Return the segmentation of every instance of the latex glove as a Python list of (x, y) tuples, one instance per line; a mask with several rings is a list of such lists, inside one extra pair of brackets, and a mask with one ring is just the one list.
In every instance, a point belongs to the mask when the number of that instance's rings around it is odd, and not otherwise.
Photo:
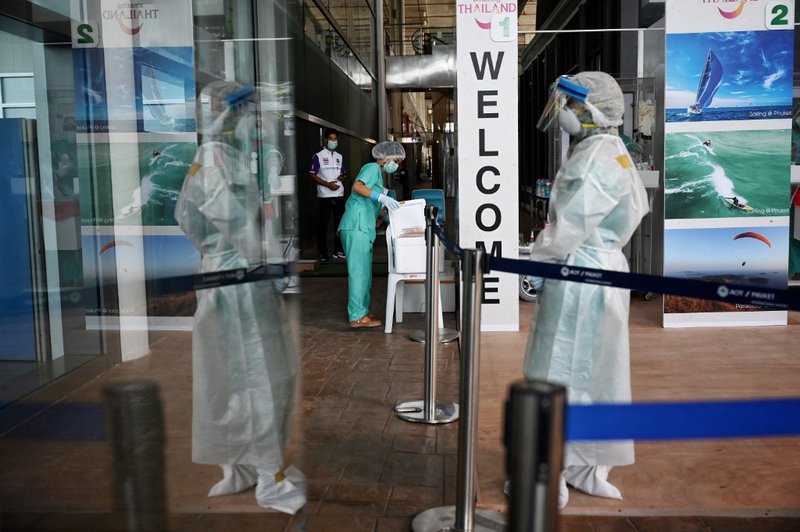
[(376, 190), (372, 190), (370, 197), (372, 199), (379, 202), (390, 211), (395, 211), (400, 208), (400, 204), (393, 198), (387, 195)]
[(390, 211), (396, 211), (400, 209), (400, 205), (398, 201), (391, 197), (381, 194), (378, 199), (383, 205), (385, 207)]

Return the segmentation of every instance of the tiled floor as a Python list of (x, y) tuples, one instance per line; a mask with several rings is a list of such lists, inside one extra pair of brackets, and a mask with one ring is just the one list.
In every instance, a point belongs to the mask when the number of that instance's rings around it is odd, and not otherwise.
[[(144, 377), (160, 383), (167, 433), (165, 476), (168, 490), (169, 522), (171, 530), (239, 530), (383, 532), (409, 530), (411, 517), (428, 508), (454, 502), (457, 424), (430, 426), (407, 423), (396, 418), (391, 409), (397, 401), (421, 398), (423, 345), (407, 341), (406, 332), (423, 324), (420, 315), (411, 315), (388, 336), (380, 330), (350, 331), (344, 313), (346, 282), (343, 278), (305, 279), (302, 296), (293, 303), (302, 324), (298, 333), (302, 347), (302, 400), (297, 406), (297, 426), (290, 456), (310, 478), (310, 502), (295, 518), (263, 511), (255, 504), (252, 491), (210, 499), (205, 494), (220, 475), (217, 468), (190, 462), (191, 354), (189, 333), (153, 333), (151, 356), (115, 367), (64, 399), (64, 404), (102, 403), (102, 389), (110, 383)], [(625, 495), (624, 502), (600, 499), (574, 492), (561, 520), (562, 531), (800, 530), (800, 456), (797, 439), (784, 439), (638, 443), (636, 465), (614, 470), (611, 477)], [(790, 327), (729, 330), (662, 330), (659, 325), (659, 302), (633, 301), (631, 338), (635, 400), (706, 399), (740, 397), (776, 397), (797, 395), (800, 370), (796, 340), (800, 319), (793, 313)], [(107, 441), (80, 438), (73, 429), (68, 438), (34, 439), (20, 436), (38, 433), (29, 429), (0, 439), (0, 530), (124, 530), (123, 521), (110, 514), (113, 508), (111, 452)], [(483, 334), (479, 434), (479, 506), (504, 510), (503, 482), (502, 409), (509, 383), (520, 377), (523, 345), (533, 305), (524, 305), (522, 332)], [(438, 361), (440, 398), (457, 400), (458, 362), (456, 343), (443, 346)], [(384, 303), (385, 278), (375, 278), (373, 311), (379, 315)], [(87, 418), (85, 433), (101, 420)], [(47, 417), (38, 417), (29, 423), (47, 423)]]

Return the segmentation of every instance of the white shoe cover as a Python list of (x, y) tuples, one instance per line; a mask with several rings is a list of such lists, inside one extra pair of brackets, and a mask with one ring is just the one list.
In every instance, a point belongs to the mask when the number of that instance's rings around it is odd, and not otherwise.
[(569, 498), (569, 493), (566, 481), (563, 475), (560, 475), (559, 480), (558, 506), (559, 509), (563, 509), (567, 505)]
[(623, 498), (619, 489), (614, 486), (607, 481), (608, 474), (611, 468), (610, 466), (568, 466), (562, 474), (566, 481), (575, 488), (591, 495), (621, 500)]
[(258, 468), (258, 481), (256, 489), (256, 500), (260, 506), (293, 515), (306, 504), (306, 478), (303, 473), (292, 465), (281, 472), (268, 472), (264, 469)]
[(233, 465), (222, 465), (223, 475), (223, 479), (212, 487), (208, 495), (210, 497), (234, 494), (250, 488), (257, 484), (258, 474), (255, 467), (247, 465), (241, 465), (235, 464)]

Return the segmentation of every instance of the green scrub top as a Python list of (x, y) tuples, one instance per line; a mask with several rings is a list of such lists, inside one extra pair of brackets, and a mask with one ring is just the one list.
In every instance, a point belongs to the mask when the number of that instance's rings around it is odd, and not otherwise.
[[(376, 235), (376, 220), (381, 208), (381, 203), (353, 192), (349, 197), (345, 206), (345, 212), (339, 224), (338, 231), (358, 231), (366, 233), (369, 237), (370, 242), (374, 242)], [(383, 179), (380, 165), (374, 162), (363, 165), (355, 181), (362, 181), (368, 188), (373, 189), (377, 187), (382, 190)]]

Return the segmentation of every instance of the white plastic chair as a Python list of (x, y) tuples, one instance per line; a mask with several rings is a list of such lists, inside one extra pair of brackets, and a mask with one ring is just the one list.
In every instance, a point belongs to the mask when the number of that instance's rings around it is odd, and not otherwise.
[[(426, 277), (423, 264), (423, 271), (419, 272), (405, 273), (399, 273), (395, 267), (393, 224), (390, 223), (386, 231), (386, 236), (388, 260), (388, 272), (386, 306), (385, 327), (385, 333), (389, 334), (392, 332), (394, 316), (396, 312), (396, 319), (399, 324), (403, 321), (403, 302), (405, 281), (424, 281)], [(440, 285), (438, 313), (439, 328), (443, 328), (442, 302)]]

